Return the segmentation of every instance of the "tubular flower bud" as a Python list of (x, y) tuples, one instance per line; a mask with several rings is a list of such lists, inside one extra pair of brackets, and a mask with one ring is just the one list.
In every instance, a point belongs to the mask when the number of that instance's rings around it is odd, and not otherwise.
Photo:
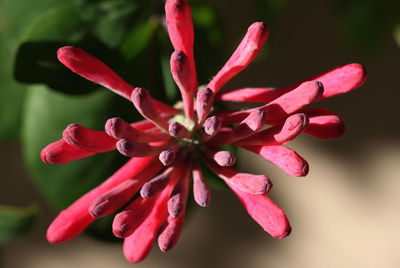
[[(284, 238), (290, 234), (291, 227), (285, 213), (266, 195), (272, 190), (272, 181), (264, 174), (243, 173), (235, 169), (236, 156), (231, 153), (232, 146), (241, 147), (260, 156), (292, 176), (306, 176), (309, 171), (309, 164), (299, 154), (285, 145), (303, 133), (319, 138), (328, 139), (339, 137), (344, 133), (345, 127), (339, 116), (326, 108), (306, 108), (313, 102), (351, 91), (361, 85), (367, 79), (364, 67), (355, 63), (341, 66), (289, 87), (275, 89), (270, 87), (244, 88), (231, 91), (220, 91), (225, 84), (249, 65), (259, 53), (269, 34), (269, 28), (262, 22), (255, 22), (248, 29), (242, 41), (226, 63), (205, 88), (196, 93), (198, 87), (193, 48), (194, 35), (190, 8), (186, 0), (167, 0), (165, 5), (168, 33), (174, 49), (170, 62), (172, 75), (182, 95), (183, 109), (176, 109), (152, 98), (149, 92), (143, 88), (131, 86), (102, 62), (79, 48), (65, 47), (59, 49), (57, 55), (60, 61), (72, 71), (89, 80), (105, 87), (131, 101), (145, 120), (132, 123), (117, 117), (109, 119), (105, 124), (105, 131), (91, 129), (75, 124), (69, 125), (64, 131), (61, 139), (46, 146), (39, 154), (44, 163), (51, 164), (62, 164), (81, 159), (100, 153), (116, 150), (131, 159), (101, 184), (84, 195), (60, 213), (47, 229), (47, 240), (52, 243), (64, 242), (77, 236), (96, 219), (121, 210), (113, 219), (112, 229), (115, 236), (124, 239), (123, 250), (126, 259), (134, 263), (142, 261), (149, 253), (156, 239), (161, 250), (168, 251), (177, 243), (182, 229), (188, 197), (191, 189), (196, 203), (203, 207), (210, 205), (210, 191), (204, 167), (217, 175), (237, 196), (250, 216), (267, 232), (275, 238)], [(234, 111), (224, 111), (213, 105), (214, 100), (261, 103), (258, 107), (249, 109), (244, 107)]]
[(207, 88), (201, 89), (203, 90), (198, 91), (196, 101), (196, 110), (198, 118), (198, 124), (201, 125), (203, 124), (210, 112), (212, 107), (214, 95), (211, 89)]

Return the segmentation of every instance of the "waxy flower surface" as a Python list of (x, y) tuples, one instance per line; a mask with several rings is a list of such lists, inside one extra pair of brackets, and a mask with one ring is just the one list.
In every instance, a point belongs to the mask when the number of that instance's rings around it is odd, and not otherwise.
[[(115, 217), (112, 227), (113, 233), (124, 240), (124, 255), (130, 262), (139, 262), (148, 255), (156, 238), (161, 251), (168, 251), (176, 244), (182, 229), (189, 191), (193, 190), (195, 202), (204, 207), (210, 203), (210, 191), (203, 176), (203, 163), (227, 184), (240, 200), (251, 217), (267, 232), (275, 238), (285, 238), (292, 230), (284, 212), (265, 195), (272, 189), (271, 180), (266, 176), (238, 172), (234, 167), (236, 159), (234, 153), (221, 149), (226, 145), (241, 147), (257, 154), (274, 164), (291, 176), (305, 176), (308, 172), (308, 164), (299, 154), (284, 145), (302, 133), (325, 139), (336, 138), (343, 134), (344, 126), (339, 116), (325, 108), (305, 108), (308, 104), (350, 91), (361, 85), (366, 78), (365, 70), (360, 64), (350, 64), (336, 68), (288, 88), (279, 89), (269, 88), (244, 88), (221, 93), (220, 89), (232, 78), (246, 68), (257, 55), (268, 38), (269, 29), (263, 22), (257, 22), (252, 24), (232, 56), (206, 86), (199, 90), (197, 79), (193, 49), (194, 35), (190, 8), (185, 0), (167, 0), (165, 7), (168, 32), (174, 49), (170, 61), (171, 73), (182, 95), (183, 112), (153, 99), (146, 89), (129, 85), (102, 62), (78, 48), (70, 47), (60, 48), (57, 56), (62, 63), (74, 72), (113, 91), (132, 102), (146, 120), (129, 123), (120, 118), (111, 118), (105, 124), (105, 131), (94, 130), (75, 124), (69, 125), (64, 131), (61, 139), (45, 147), (40, 154), (45, 163), (65, 163), (116, 149), (131, 159), (103, 183), (86, 194), (60, 213), (50, 226), (46, 238), (52, 243), (64, 242), (79, 234), (96, 219), (110, 214), (124, 207)], [(259, 107), (246, 110), (232, 111), (218, 111), (212, 108), (214, 100), (253, 103), (262, 103)], [(139, 192), (139, 197), (132, 199)]]

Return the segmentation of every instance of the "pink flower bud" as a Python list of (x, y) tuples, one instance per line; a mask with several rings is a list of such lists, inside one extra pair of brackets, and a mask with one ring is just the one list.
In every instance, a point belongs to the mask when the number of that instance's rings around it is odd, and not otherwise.
[(236, 162), (236, 158), (233, 154), (228, 151), (218, 151), (220, 152), (216, 152), (213, 156), (213, 158), (217, 164), (223, 167), (233, 166)]
[(70, 69), (74, 72), (91, 81), (95, 83), (99, 84), (128, 99), (129, 99), (132, 92), (133, 88), (132, 86), (128, 84), (123, 80), (105, 64), (99, 60), (85, 52), (84, 50), (69, 46), (60, 48), (57, 52), (57, 56), (60, 62)]
[(177, 243), (181, 233), (183, 226), (184, 218), (186, 213), (182, 213), (176, 218), (169, 216), (161, 229), (160, 234), (158, 237), (158, 244), (161, 251), (166, 252), (173, 248), (176, 244)]
[(223, 167), (219, 166), (208, 160), (206, 162), (211, 169), (222, 179), (227, 183), (230, 183), (242, 191), (247, 192), (253, 194), (264, 194), (270, 192), (272, 188), (272, 182), (267, 176), (263, 175), (256, 175), (244, 173), (239, 173), (234, 169), (230, 167)]
[(143, 116), (157, 125), (161, 128), (163, 129), (167, 129), (167, 123), (165, 119), (161, 118), (160, 113), (160, 112), (155, 109), (154, 104), (153, 106), (154, 101), (147, 90), (146, 89), (137, 87), (133, 91), (131, 97), (131, 99), (133, 103), (136, 108)]
[(181, 139), (190, 137), (190, 132), (181, 124), (177, 122), (171, 122), (173, 123), (169, 124), (169, 128), (168, 129), (169, 133), (172, 137), (179, 138)]
[(49, 164), (62, 164), (77, 160), (88, 157), (96, 153), (93, 152), (89, 152), (77, 147), (72, 146), (65, 142), (64, 139), (62, 139), (55, 142), (49, 144), (41, 150), (40, 156), (43, 162)]
[(159, 159), (164, 166), (168, 166), (172, 164), (174, 162), (176, 155), (176, 153), (172, 150), (164, 150), (166, 151), (162, 151), (159, 155)]
[(193, 111), (194, 101), (194, 95), (197, 88), (197, 82), (194, 80), (195, 76), (191, 67), (189, 58), (184, 52), (180, 51), (175, 51), (171, 56), (170, 62), (171, 70), (172, 75), (181, 93), (184, 107), (185, 114), (189, 119), (193, 119), (194, 115), (194, 109)]
[(198, 91), (196, 101), (196, 110), (198, 118), (198, 124), (201, 125), (203, 124), (210, 112), (212, 107), (214, 96), (214, 94), (212, 90), (208, 88), (201, 89), (203, 90)]
[(77, 124), (70, 124), (63, 132), (63, 138), (67, 143), (71, 145), (82, 149), (91, 152), (100, 153), (109, 151), (115, 149), (116, 140), (111, 137), (102, 131), (98, 131), (94, 130), (81, 126)]
[(293, 139), (303, 132), (307, 126), (309, 121), (307, 116), (302, 113), (298, 113), (300, 114), (295, 114), (288, 117), (283, 124), (280, 124), (257, 133), (245, 139), (240, 140), (234, 143), (235, 145), (242, 146), (247, 146), (270, 145), (278, 145), (283, 144)]
[(343, 135), (345, 130), (345, 125), (340, 117), (329, 110), (324, 108), (315, 108), (313, 109), (304, 109), (303, 112), (309, 116), (309, 123), (307, 127), (304, 132), (315, 137), (325, 139), (330, 139), (337, 138)]
[(225, 65), (211, 81), (207, 87), (211, 88), (216, 94), (221, 88), (224, 85), (231, 79), (247, 67), (253, 60), (257, 56), (267, 39), (269, 34), (269, 30), (267, 26), (262, 22), (255, 22), (249, 27), (247, 32), (245, 36), (239, 45)]
[(125, 122), (122, 118), (117, 117), (115, 118), (108, 119), (105, 125), (105, 130), (108, 135), (116, 139), (120, 139), (129, 138), (135, 140), (136, 138), (139, 134), (129, 123)]
[(221, 128), (222, 124), (220, 120), (215, 116), (213, 116), (211, 117), (206, 119), (204, 125), (204, 130), (207, 135), (212, 136), (216, 135), (219, 131)]
[(209, 190), (204, 180), (203, 175), (201, 171), (196, 164), (195, 166), (192, 173), (193, 179), (193, 188), (194, 198), (197, 204), (198, 204), (203, 207), (205, 207), (209, 205), (211, 199)]
[(259, 155), (272, 163), (277, 166), (289, 175), (293, 176), (302, 177), (307, 175), (309, 170), (309, 166), (306, 160), (305, 160), (293, 150), (284, 146), (278, 146), (248, 146), (244, 147), (244, 148), (253, 152)]
[(157, 194), (163, 190), (166, 186), (168, 184), (170, 173), (171, 173), (173, 169), (171, 168), (169, 169), (163, 173), (155, 177), (148, 182), (144, 184), (140, 192), (141, 196), (144, 198), (148, 198), (153, 196)]

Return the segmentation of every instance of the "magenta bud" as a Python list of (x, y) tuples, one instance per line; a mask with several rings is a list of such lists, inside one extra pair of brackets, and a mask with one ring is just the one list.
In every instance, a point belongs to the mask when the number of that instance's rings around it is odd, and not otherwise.
[(265, 112), (261, 110), (258, 109), (251, 112), (248, 117), (244, 120), (246, 124), (251, 130), (256, 131), (260, 130), (264, 125), (265, 123)]
[(193, 119), (194, 111), (193, 107), (194, 105), (194, 96), (197, 86), (196, 75), (194, 71), (194, 65), (183, 51), (174, 51), (172, 55), (170, 60), (171, 72), (174, 79), (181, 93), (184, 107), (185, 114), (189, 119)]
[(121, 139), (116, 143), (116, 147), (119, 152), (124, 155), (128, 157), (140, 157), (149, 156), (151, 153), (151, 147), (147, 144), (143, 143), (139, 143), (126, 139)]
[(236, 157), (231, 153), (228, 151), (220, 151), (216, 153), (215, 153), (213, 157), (213, 158), (217, 164), (223, 167), (226, 167), (234, 165), (236, 161)]
[(76, 124), (69, 124), (63, 132), (63, 140), (68, 144), (75, 147), (85, 150), (89, 152), (95, 152), (97, 153), (109, 151), (113, 149), (115, 145), (115, 139), (114, 139), (108, 135), (103, 131), (99, 131), (84, 127), (80, 125)]
[(181, 124), (177, 122), (172, 122), (169, 126), (168, 130), (170, 135), (176, 138), (186, 138), (190, 136), (190, 134), (188, 130)]
[(115, 216), (112, 225), (113, 233), (116, 237), (123, 238), (128, 237), (134, 230), (133, 226), (130, 223), (134, 217), (134, 212), (130, 211), (122, 211)]
[(204, 129), (207, 135), (213, 136), (218, 133), (220, 129), (222, 124), (220, 120), (215, 116), (213, 116), (206, 119), (204, 125)]
[(188, 58), (183, 51), (174, 51), (171, 56), (170, 60), (171, 72), (178, 81), (175, 82), (180, 83), (188, 81), (188, 77), (185, 77), (190, 74), (189, 66), (189, 62)]
[(205, 88), (199, 91), (198, 90), (196, 101), (196, 109), (198, 117), (198, 125), (202, 125), (204, 121), (210, 112), (212, 107), (214, 96), (214, 95), (213, 91), (209, 88)]
[(136, 130), (128, 123), (121, 118), (117, 117), (109, 119), (108, 119), (105, 125), (105, 130), (108, 135), (116, 139), (121, 139), (126, 138), (135, 139), (138, 134)]
[(158, 244), (161, 251), (166, 252), (173, 248), (176, 244), (179, 238), (183, 225), (184, 219), (184, 215), (181, 215), (181, 216), (177, 218), (169, 217), (167, 219), (164, 224), (164, 225), (161, 229), (160, 234), (158, 238)]
[(140, 193), (143, 198), (148, 198), (153, 196), (157, 194), (162, 190), (164, 189), (168, 182), (169, 178), (169, 173), (165, 172), (155, 177), (148, 182), (143, 185), (141, 189)]
[(210, 201), (210, 193), (208, 187), (204, 181), (202, 173), (200, 169), (196, 167), (196, 168), (193, 169), (193, 186), (194, 198), (197, 204), (203, 207), (205, 207), (209, 205)]
[(171, 217), (177, 218), (183, 210), (184, 206), (183, 194), (180, 192), (178, 192), (172, 196), (168, 201), (168, 212)]
[(92, 203), (89, 209), (89, 213), (92, 217), (97, 218), (103, 216), (104, 212), (109, 205), (109, 200), (105, 199), (101, 200), (96, 202), (97, 203)]
[(164, 150), (166, 151), (162, 151), (159, 155), (159, 159), (164, 166), (168, 166), (174, 162), (176, 154), (174, 151), (170, 150)]
[(236, 186), (240, 188), (243, 191), (254, 194), (263, 194), (268, 193), (272, 190), (273, 185), (271, 181), (267, 176), (263, 175), (244, 174), (242, 173), (230, 178), (231, 181), (236, 184)]
[(155, 120), (159, 117), (158, 116), (153, 105), (153, 101), (150, 94), (146, 89), (138, 87), (137, 87), (132, 91), (131, 98), (131, 99), (134, 105), (139, 112), (145, 117), (151, 120)]

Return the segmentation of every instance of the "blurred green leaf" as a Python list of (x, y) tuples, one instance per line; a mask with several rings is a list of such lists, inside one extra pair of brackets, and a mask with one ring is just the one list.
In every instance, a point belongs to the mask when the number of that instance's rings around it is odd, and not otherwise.
[[(112, 152), (100, 154), (66, 164), (44, 164), (40, 158), (40, 151), (48, 144), (61, 138), (62, 131), (69, 124), (73, 122), (99, 130), (104, 129), (104, 122), (110, 117), (115, 116), (113, 106), (123, 107), (130, 106), (129, 102), (124, 100), (105, 90), (100, 90), (84, 96), (66, 95), (50, 90), (44, 86), (32, 86), (27, 95), (27, 103), (25, 109), (22, 135), (26, 161), (33, 178), (38, 187), (50, 204), (59, 209), (65, 208), (82, 195), (92, 188), (98, 185), (112, 174), (127, 160), (117, 152)], [(108, 237), (111, 231), (109, 227), (94, 232)]]
[(400, 48), (400, 24), (398, 25), (397, 25), (393, 32), (394, 38), (399, 48)]
[[(56, 7), (60, 4), (65, 5), (65, 3), (72, 3), (72, 1), (52, 0), (32, 0), (28, 1), (14, 0), (2, 0), (0, 3), (0, 61), (2, 64), (2, 68), (0, 68), (0, 120), (2, 123), (0, 130), (0, 139), (5, 138), (14, 138), (18, 136), (21, 123), (21, 114), (22, 106), (25, 90), (25, 86), (17, 83), (13, 78), (12, 74), (14, 57), (26, 28), (32, 25), (35, 20), (48, 10)], [(51, 21), (42, 21), (42, 27), (46, 27), (47, 24), (51, 24)]]
[(0, 205), (0, 244), (4, 243), (17, 236), (28, 232), (31, 228), (38, 213), (38, 210), (36, 206), (32, 205), (25, 208), (19, 208), (8, 206)]
[(131, 59), (144, 50), (148, 46), (150, 41), (152, 40), (157, 28), (159, 25), (159, 20), (150, 18), (142, 22), (137, 24), (127, 35), (122, 43), (120, 47), (121, 52), (125, 57), (127, 59)]
[[(206, 84), (212, 76), (216, 75), (217, 71), (221, 68), (230, 53), (226, 43), (223, 42), (224, 34), (223, 24), (220, 19), (219, 15), (213, 7), (208, 4), (200, 2), (194, 2), (191, 6), (195, 31), (195, 42), (194, 47), (197, 71), (199, 84)], [(224, 50), (227, 54), (220, 53)]]
[(386, 35), (391, 33), (395, 27), (400, 21), (399, 12), (400, 14), (400, 1), (396, 0), (339, 0), (335, 2), (336, 8), (336, 12), (339, 17), (339, 27), (344, 39), (349, 45), (366, 53), (376, 49)]
[(0, 139), (10, 138), (14, 138), (19, 135), (20, 119), (22, 107), (22, 103), (24, 92), (24, 87), (15, 82), (12, 78), (12, 70), (13, 52), (14, 50), (12, 42), (6, 39), (5, 36), (0, 33), (0, 61), (2, 66), (0, 69), (0, 120), (1, 124), (0, 131)]
[(99, 39), (101, 41), (106, 44), (110, 47), (114, 48), (118, 46), (126, 35), (128, 28), (129, 23), (135, 15), (139, 8), (137, 3), (132, 1), (120, 0), (115, 0), (111, 1), (104, 1), (99, 3), (97, 8), (96, 13), (97, 18), (93, 18), (96, 20), (94, 29), (94, 33)]
[[(72, 94), (86, 94), (98, 89), (98, 86), (87, 80), (81, 79), (62, 64), (58, 60), (56, 56), (58, 49), (66, 44), (65, 42), (44, 42), (27, 42), (20, 46), (16, 56), (14, 74), (16, 80), (23, 83), (34, 84), (44, 84), (57, 91)], [(98, 53), (106, 56), (110, 52), (98, 45), (95, 49), (89, 49), (89, 51)], [(82, 41), (78, 47), (85, 47), (85, 43)], [(91, 40), (90, 44), (94, 44)]]
[(27, 101), (23, 126), (23, 145), (28, 166), (32, 173), (33, 178), (41, 190), (52, 204), (59, 208), (64, 208), (89, 189), (96, 185), (107, 177), (111, 171), (109, 169), (113, 163), (114, 155), (109, 153), (101, 154), (91, 157), (66, 164), (60, 165), (44, 164), (40, 158), (40, 151), (48, 144), (61, 138), (62, 132), (68, 124), (73, 122), (97, 129), (102, 129), (107, 118), (107, 111), (111, 108), (113, 96), (107, 91), (100, 91), (84, 96), (78, 96), (66, 95), (56, 92), (50, 90), (44, 86), (32, 86), (27, 95)]
[(277, 21), (281, 11), (285, 8), (288, 2), (288, 0), (256, 0), (255, 2), (256, 12), (257, 16), (263, 21), (269, 25), (273, 25)]
[(73, 42), (80, 39), (83, 35), (85, 31), (84, 23), (80, 17), (79, 6), (69, 3), (52, 8), (40, 14), (25, 30), (22, 36), (22, 42), (27, 41), (33, 42), (34, 41), (62, 41)]

